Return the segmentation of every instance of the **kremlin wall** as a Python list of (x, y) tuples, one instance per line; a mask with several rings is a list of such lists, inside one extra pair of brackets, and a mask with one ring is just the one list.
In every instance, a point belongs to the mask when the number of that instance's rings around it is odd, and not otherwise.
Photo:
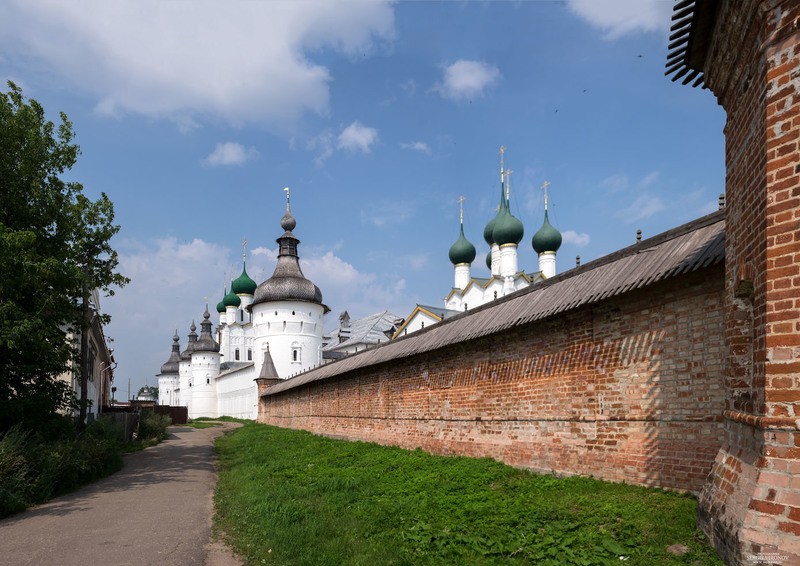
[(800, 564), (800, 238), (800, 4), (795, 0), (681, 0), (675, 4), (667, 74), (687, 85), (708, 87), (726, 111), (726, 209), (455, 316), (388, 343), (286, 380), (259, 377), (258, 421), (345, 438), (422, 448), (436, 453), (494, 457), (514, 465), (557, 474), (582, 474), (610, 480), (686, 490), (699, 494), (698, 521), (727, 564), (771, 563)]

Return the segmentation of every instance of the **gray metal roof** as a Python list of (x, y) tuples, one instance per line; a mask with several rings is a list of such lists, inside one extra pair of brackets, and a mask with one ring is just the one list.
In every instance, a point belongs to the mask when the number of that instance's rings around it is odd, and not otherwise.
[(272, 395), (307, 384), (396, 359), (428, 352), (454, 344), (490, 335), (518, 325), (540, 320), (662, 281), (669, 278), (724, 262), (724, 210), (712, 214), (578, 267), (472, 310), (465, 312), (422, 330), (332, 363), (311, 370), (269, 388), (264, 395)]
[[(344, 328), (337, 328), (331, 335), (332, 342), (325, 347), (323, 351), (339, 350), (353, 345), (362, 344), (372, 345), (388, 341), (387, 331), (393, 334), (402, 318), (386, 310), (360, 319), (350, 321), (348, 326)], [(345, 338), (342, 342), (338, 341), (340, 337)]]

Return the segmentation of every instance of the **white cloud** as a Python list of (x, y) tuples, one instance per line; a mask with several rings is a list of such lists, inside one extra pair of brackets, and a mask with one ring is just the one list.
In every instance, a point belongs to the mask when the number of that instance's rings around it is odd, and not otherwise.
[(400, 145), (402, 149), (407, 149), (416, 151), (427, 154), (431, 154), (431, 150), (427, 143), (419, 141), (404, 143), (401, 143)]
[(255, 122), (282, 129), (307, 112), (324, 114), (328, 111), (330, 70), (313, 62), (308, 55), (326, 48), (350, 55), (374, 50), (376, 42), (393, 39), (394, 13), (390, 2), (380, 1), (329, 2), (325, 0), (302, 2), (267, 2), (198, 0), (193, 2), (141, 0), (62, 2), (54, 0), (11, 0), (3, 5), (4, 18), (0, 19), (0, 51), (35, 62), (53, 76), (97, 98), (96, 110), (102, 114), (136, 113), (152, 117), (173, 119), (184, 129), (199, 115), (219, 116), (232, 123)]
[(443, 97), (458, 101), (482, 96), (485, 90), (497, 82), (501, 77), (500, 71), (494, 66), (478, 61), (459, 60), (454, 63), (443, 68), (442, 82), (437, 84), (434, 88)]
[(212, 153), (205, 158), (202, 163), (209, 166), (230, 165), (240, 165), (250, 159), (254, 158), (258, 153), (253, 147), (247, 148), (240, 144), (233, 142), (225, 142), (223, 143), (218, 143)]
[(626, 175), (619, 173), (610, 176), (600, 181), (599, 186), (607, 190), (612, 193), (620, 192), (628, 188), (629, 184), (629, 180)]
[(327, 159), (331, 157), (335, 150), (334, 143), (334, 136), (330, 131), (326, 131), (309, 140), (306, 146), (308, 150), (318, 152), (314, 160), (316, 166), (321, 167)]
[(575, 245), (579, 247), (584, 247), (590, 243), (590, 236), (585, 233), (579, 233), (575, 231), (571, 230), (567, 230), (562, 233), (562, 238), (565, 243), (569, 243)]
[(657, 181), (660, 175), (658, 171), (653, 171), (642, 178), (639, 182), (639, 187), (646, 188), (653, 184), (656, 180)]
[(641, 194), (626, 208), (618, 212), (616, 215), (626, 223), (631, 223), (648, 218), (665, 209), (666, 207), (662, 199), (656, 195), (646, 194)]
[(628, 34), (636, 33), (651, 32), (662, 34), (669, 27), (672, 10), (672, 3), (664, 0), (567, 0), (568, 9), (594, 27), (603, 31), (605, 39), (613, 40)]
[(372, 145), (378, 140), (378, 133), (376, 129), (365, 126), (358, 121), (354, 121), (342, 131), (338, 137), (337, 144), (337, 148), (353, 151), (360, 151), (364, 153), (369, 153)]

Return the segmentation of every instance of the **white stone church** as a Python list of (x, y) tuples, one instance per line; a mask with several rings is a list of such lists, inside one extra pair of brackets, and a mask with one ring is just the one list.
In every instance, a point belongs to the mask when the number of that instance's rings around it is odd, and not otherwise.
[(173, 339), (172, 352), (159, 375), (159, 404), (188, 407), (188, 418), (227, 416), (256, 419), (258, 408), (256, 377), (285, 379), (324, 363), (323, 354), (351, 355), (364, 348), (423, 329), (444, 319), (495, 300), (556, 274), (556, 255), (563, 237), (548, 221), (546, 183), (544, 221), (530, 242), (539, 257), (539, 271), (530, 273), (518, 268), (517, 250), (524, 234), (523, 224), (510, 211), (509, 171), (505, 171), (501, 157), (500, 174), (500, 198), (497, 215), (484, 227), (484, 238), (489, 246), (487, 265), (491, 272), (489, 279), (471, 276), (471, 265), (476, 256), (476, 248), (464, 236), (462, 205), (460, 219), (460, 235), (448, 252), (455, 271), (453, 288), (445, 298), (444, 308), (418, 305), (404, 321), (386, 311), (351, 323), (346, 312), (340, 318), (340, 327), (326, 344), (323, 334), (324, 316), (330, 309), (323, 303), (320, 289), (304, 276), (299, 265), (298, 240), (292, 231), (297, 225), (290, 208), (288, 189), (286, 212), (280, 223), (284, 233), (276, 241), (280, 246), (274, 274), (258, 286), (248, 275), (244, 256), (242, 272), (217, 306), (219, 317), (217, 332), (212, 332), (211, 316), (206, 305), (199, 337), (192, 321), (186, 349), (181, 353), (177, 332)]
[(187, 406), (189, 418), (227, 416), (252, 419), (257, 417), (258, 400), (255, 379), (260, 376), (285, 378), (322, 364), (323, 318), (330, 308), (323, 304), (321, 290), (304, 276), (299, 265), (298, 240), (293, 233), (296, 223), (291, 211), (287, 193), (287, 208), (280, 224), (285, 233), (277, 239), (279, 250), (275, 271), (269, 279), (258, 285), (248, 276), (244, 262), (242, 274), (232, 282), (230, 290), (217, 306), (219, 321), (217, 332), (212, 334), (211, 316), (206, 306), (199, 338), (193, 321), (186, 349), (181, 353), (177, 333), (173, 338), (172, 352), (159, 375), (159, 404)]

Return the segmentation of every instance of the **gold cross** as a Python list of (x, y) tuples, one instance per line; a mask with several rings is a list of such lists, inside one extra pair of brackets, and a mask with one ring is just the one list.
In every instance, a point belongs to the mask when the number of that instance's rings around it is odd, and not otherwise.
[(542, 188), (544, 191), (544, 205), (545, 211), (547, 210), (548, 206), (548, 199), (547, 190), (550, 185), (550, 181), (545, 181), (542, 186)]
[(463, 195), (460, 195), (458, 201), (459, 199), (460, 211), (460, 223), (463, 224), (463, 203), (465, 199)]
[(285, 187), (282, 189), (286, 192), (287, 204), (287, 210), (289, 209), (290, 201), (290, 189), (289, 187)]
[(243, 261), (246, 261), (246, 248), (247, 242), (246, 237), (243, 241)]

